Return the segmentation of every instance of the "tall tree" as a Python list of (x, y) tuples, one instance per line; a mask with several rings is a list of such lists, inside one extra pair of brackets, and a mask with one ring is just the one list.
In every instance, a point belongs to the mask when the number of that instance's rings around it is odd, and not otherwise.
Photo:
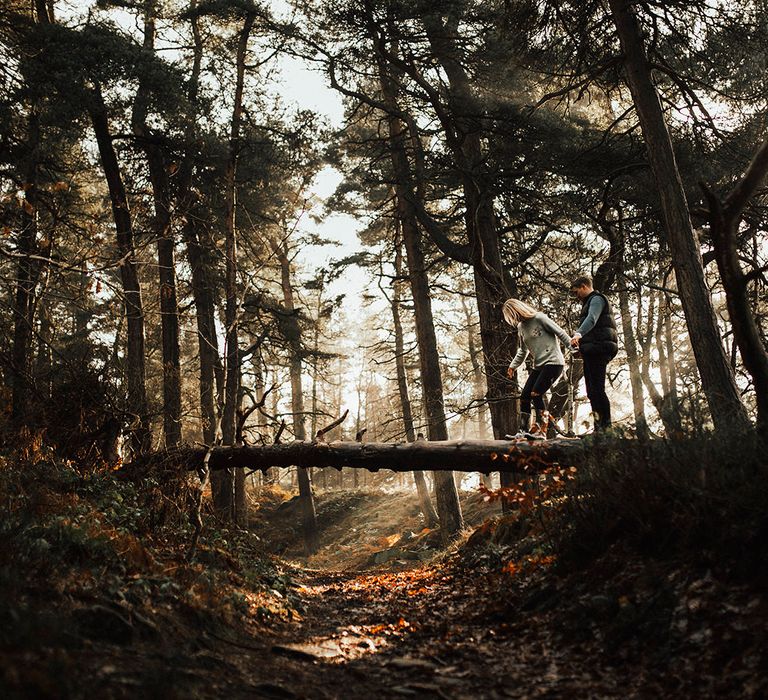
[(622, 47), (627, 80), (645, 140), (649, 159), (659, 191), (661, 207), (681, 299), (704, 391), (715, 426), (720, 429), (745, 429), (748, 425), (748, 418), (723, 347), (704, 273), (699, 243), (691, 223), (690, 213), (671, 140), (644, 46), (643, 35), (636, 14), (629, 0), (608, 0)]
[[(291, 401), (293, 420), (293, 428), (295, 440), (307, 440), (302, 382), (302, 357), (303, 353), (301, 331), (294, 299), (293, 283), (291, 277), (291, 266), (286, 232), (282, 239), (270, 238), (270, 245), (280, 265), (282, 291), (285, 316), (283, 325), (289, 349), (289, 369), (291, 388)], [(305, 547), (308, 554), (316, 553), (319, 545), (319, 538), (310, 470), (300, 466), (297, 471)]]
[[(240, 145), (243, 110), (243, 96), (249, 40), (256, 18), (255, 8), (246, 2), (242, 19), (242, 26), (238, 32), (235, 62), (235, 86), (229, 134), (228, 152), (224, 176), (224, 190), (225, 256), (226, 264), (225, 287), (226, 304), (225, 309), (225, 355), (226, 367), (224, 401), (222, 416), (222, 443), (229, 445), (234, 444), (241, 375), (238, 328), (240, 300), (238, 290), (237, 229), (236, 215), (237, 167)], [(233, 506), (234, 490), (234, 478), (230, 470), (226, 470), (218, 483), (214, 499), (217, 510), (222, 514), (231, 513)]]
[(186, 117), (185, 139), (185, 150), (178, 172), (178, 198), (180, 213), (183, 218), (182, 233), (192, 277), (191, 284), (197, 331), (199, 366), (199, 394), (203, 439), (206, 444), (213, 444), (216, 438), (217, 426), (217, 395), (223, 395), (223, 372), (215, 323), (216, 295), (212, 241), (205, 239), (203, 203), (193, 187), (197, 160), (197, 144), (200, 139), (197, 117), (201, 107), (199, 102), (200, 78), (203, 55), (203, 46), (197, 0), (190, 0), (188, 16), (192, 38), (192, 63), (186, 96), (190, 111)]
[[(16, 288), (14, 308), (13, 341), (10, 367), (12, 387), (12, 415), (17, 428), (27, 424), (35, 388), (32, 379), (32, 346), (38, 282), (51, 248), (51, 236), (45, 241), (39, 241), (40, 207), (41, 203), (39, 194), (42, 140), (41, 123), (42, 96), (32, 91), (27, 106), (25, 145), (20, 186), (24, 193), (20, 211), (20, 231), (17, 241), (18, 263), (16, 273)], [(37, 1), (30, 12), (32, 24), (45, 27), (53, 21), (45, 3)]]
[(136, 454), (146, 453), (151, 444), (146, 385), (145, 321), (144, 316), (141, 285), (138, 273), (138, 264), (134, 240), (133, 222), (126, 189), (114, 147), (107, 109), (100, 84), (94, 80), (89, 111), (102, 167), (108, 186), (116, 232), (118, 249), (121, 256), (120, 268), (127, 324), (126, 374), (127, 382), (127, 410), (133, 421), (130, 432), (132, 450)]
[(735, 339), (744, 364), (751, 376), (754, 384), (757, 409), (757, 431), (760, 436), (768, 435), (768, 351), (748, 299), (748, 284), (764, 271), (757, 268), (754, 273), (745, 273), (739, 260), (738, 241), (738, 229), (744, 211), (750, 199), (761, 186), (768, 172), (768, 141), (765, 141), (755, 154), (745, 174), (722, 202), (709, 188), (706, 192), (709, 207), (710, 229), (714, 245), (717, 264), (726, 294), (727, 305)]
[[(433, 317), (429, 284), (421, 234), (414, 209), (413, 189), (406, 147), (408, 132), (406, 124), (398, 116), (396, 83), (391, 79), (380, 48), (377, 52), (380, 85), (388, 111), (388, 132), (392, 165), (395, 176), (395, 198), (406, 254), (408, 271), (413, 302), (428, 434), (430, 440), (448, 440), (445, 412), (441, 370)], [(446, 536), (453, 536), (463, 528), (463, 520), (453, 475), (445, 472), (436, 472), (434, 476), (436, 502), (442, 530)], [(382, 42), (375, 27), (369, 26), (375, 41)]]
[[(390, 305), (392, 311), (395, 349), (396, 377), (404, 427), (407, 441), (412, 442), (416, 440), (412, 407), (408, 387), (406, 368), (406, 355), (402, 322), (400, 314), (401, 298), (400, 286), (404, 273), (402, 255), (402, 245), (399, 233), (400, 226), (396, 225), (394, 267), (394, 277), (392, 281), (393, 290)], [(427, 526), (432, 527), (439, 523), (439, 518), (431, 501), (424, 473), (416, 470), (413, 474), (419, 499), (420, 507)]]
[[(159, 303), (161, 315), (162, 362), (163, 372), (163, 424), (166, 448), (178, 445), (182, 438), (181, 409), (181, 363), (179, 339), (179, 320), (176, 281), (175, 246), (172, 213), (172, 195), (168, 174), (171, 169), (162, 149), (163, 136), (148, 127), (149, 105), (151, 96), (146, 73), (142, 73), (135, 99), (131, 119), (133, 133), (146, 157), (153, 196), (154, 213), (151, 226), (153, 235), (157, 242), (159, 281)], [(155, 46), (157, 0), (146, 0), (143, 13), (144, 25), (143, 50), (148, 54), (154, 54)]]

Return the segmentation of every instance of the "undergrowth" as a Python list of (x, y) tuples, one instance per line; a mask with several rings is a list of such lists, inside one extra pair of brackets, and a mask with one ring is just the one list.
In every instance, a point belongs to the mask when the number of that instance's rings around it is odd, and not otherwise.
[(768, 457), (761, 442), (754, 436), (730, 443), (708, 434), (684, 441), (650, 442), (605, 438), (584, 442), (587, 460), (576, 469), (568, 465), (551, 465), (542, 471), (536, 468), (516, 485), (493, 491), (480, 487), (486, 499), (507, 501), (508, 513), (479, 527), (464, 545), (464, 561), (510, 572), (537, 568), (542, 561), (555, 566), (562, 572), (588, 570), (590, 564), (614, 548), (642, 558), (685, 560), (688, 564), (733, 578), (756, 579), (768, 578)]
[(552, 550), (563, 565), (581, 565), (601, 555), (612, 545), (621, 544), (643, 555), (655, 557), (684, 557), (706, 566), (718, 567), (738, 576), (764, 576), (768, 570), (768, 457), (759, 440), (746, 438), (736, 442), (726, 442), (712, 436), (703, 436), (684, 442), (605, 441), (587, 445), (591, 457), (578, 471), (578, 477), (570, 482), (555, 506), (545, 509)]
[[(217, 528), (209, 517), (193, 562), (186, 559), (192, 532), (187, 516), (189, 490), (193, 487), (186, 474), (167, 484), (152, 476), (136, 482), (122, 480), (110, 469), (80, 471), (75, 463), (55, 458), (40, 441), (0, 454), (0, 612), (0, 649), (15, 653), (42, 648), (78, 648), (95, 640), (124, 643), (166, 638), (170, 634), (193, 637), (202, 630), (229, 629), (233, 626), (258, 625), (295, 616), (300, 609), (292, 581), (264, 551), (258, 537), (246, 530)], [(0, 688), (7, 666), (0, 662)]]

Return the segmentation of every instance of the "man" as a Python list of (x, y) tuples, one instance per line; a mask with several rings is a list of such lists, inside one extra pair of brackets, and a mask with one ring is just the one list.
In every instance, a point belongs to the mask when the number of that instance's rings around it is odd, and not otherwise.
[(612, 310), (606, 297), (593, 288), (591, 278), (585, 276), (574, 279), (570, 289), (571, 294), (582, 302), (580, 325), (571, 339), (571, 345), (579, 351), (583, 359), (586, 390), (592, 409), (596, 431), (611, 427), (611, 406), (605, 390), (606, 370), (609, 362), (618, 353), (618, 336)]

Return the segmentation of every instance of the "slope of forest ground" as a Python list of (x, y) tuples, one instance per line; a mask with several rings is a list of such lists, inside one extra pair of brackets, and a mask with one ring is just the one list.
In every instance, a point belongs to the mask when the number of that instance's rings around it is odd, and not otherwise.
[[(81, 473), (75, 466), (55, 460), (40, 444), (23, 454), (4, 455), (0, 471), (3, 519), (0, 525), (0, 693), (1, 697), (210, 698), (356, 698), (372, 692), (381, 697), (765, 697), (768, 693), (765, 486), (756, 482), (741, 491), (734, 486), (745, 477), (731, 462), (698, 463), (694, 487), (679, 480), (675, 468), (648, 464), (641, 473), (627, 456), (601, 462), (600, 471), (580, 474), (581, 494), (541, 490), (506, 518), (477, 492), (463, 494), (469, 527), (459, 542), (441, 550), (438, 532), (422, 528), (414, 495), (406, 491), (383, 493), (350, 490), (324, 493), (317, 499), (322, 548), (313, 558), (303, 558), (289, 494), (264, 490), (250, 531), (216, 530), (209, 519), (192, 564), (185, 560), (191, 536), (185, 513), (186, 483), (126, 482), (109, 473)], [(623, 489), (638, 495), (630, 508)], [(749, 461), (734, 454), (743, 471)]]

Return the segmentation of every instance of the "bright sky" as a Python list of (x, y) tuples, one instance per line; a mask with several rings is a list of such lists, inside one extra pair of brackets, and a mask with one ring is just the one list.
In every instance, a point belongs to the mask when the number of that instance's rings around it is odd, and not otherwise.
[[(303, 109), (310, 109), (325, 118), (332, 127), (341, 127), (344, 121), (344, 109), (340, 94), (328, 86), (326, 77), (303, 61), (293, 56), (282, 56), (279, 60), (279, 85), (274, 86), (286, 105), (293, 103)], [(335, 214), (327, 217), (320, 223), (312, 223), (312, 230), (327, 239), (337, 241), (341, 245), (309, 250), (299, 259), (299, 263), (311, 267), (324, 265), (332, 258), (344, 257), (360, 247), (356, 233), (363, 227), (350, 215)], [(331, 167), (325, 167), (318, 175), (312, 185), (312, 193), (323, 202), (333, 193), (342, 180), (342, 174)], [(271, 0), (271, 6), (276, 15), (286, 19), (292, 10), (286, 0)], [(361, 280), (345, 279), (357, 291), (362, 291)]]
[[(286, 107), (294, 106), (314, 111), (322, 117), (333, 127), (341, 127), (345, 115), (340, 94), (328, 87), (325, 76), (300, 59), (290, 56), (282, 56), (276, 59), (278, 65), (273, 91), (279, 94)], [(308, 271), (316, 267), (326, 265), (331, 258), (341, 258), (360, 248), (356, 232), (362, 227), (351, 215), (333, 214), (318, 223), (307, 216), (301, 228), (304, 232), (311, 232), (329, 240), (337, 241), (339, 245), (308, 248), (298, 258), (297, 263)], [(64, 21), (84, 21), (88, 13), (96, 7), (96, 0), (58, 0), (56, 7), (59, 18)], [(322, 203), (331, 195), (342, 180), (342, 174), (330, 167), (325, 167), (318, 175), (312, 184), (311, 193)], [(136, 30), (136, 12), (110, 7), (109, 17), (129, 30)], [(359, 296), (364, 285), (362, 276), (349, 273), (345, 276), (344, 289), (350, 297)], [(272, 0), (273, 11), (284, 18), (291, 9), (284, 0)], [(320, 206), (312, 213), (316, 216), (321, 215)]]

